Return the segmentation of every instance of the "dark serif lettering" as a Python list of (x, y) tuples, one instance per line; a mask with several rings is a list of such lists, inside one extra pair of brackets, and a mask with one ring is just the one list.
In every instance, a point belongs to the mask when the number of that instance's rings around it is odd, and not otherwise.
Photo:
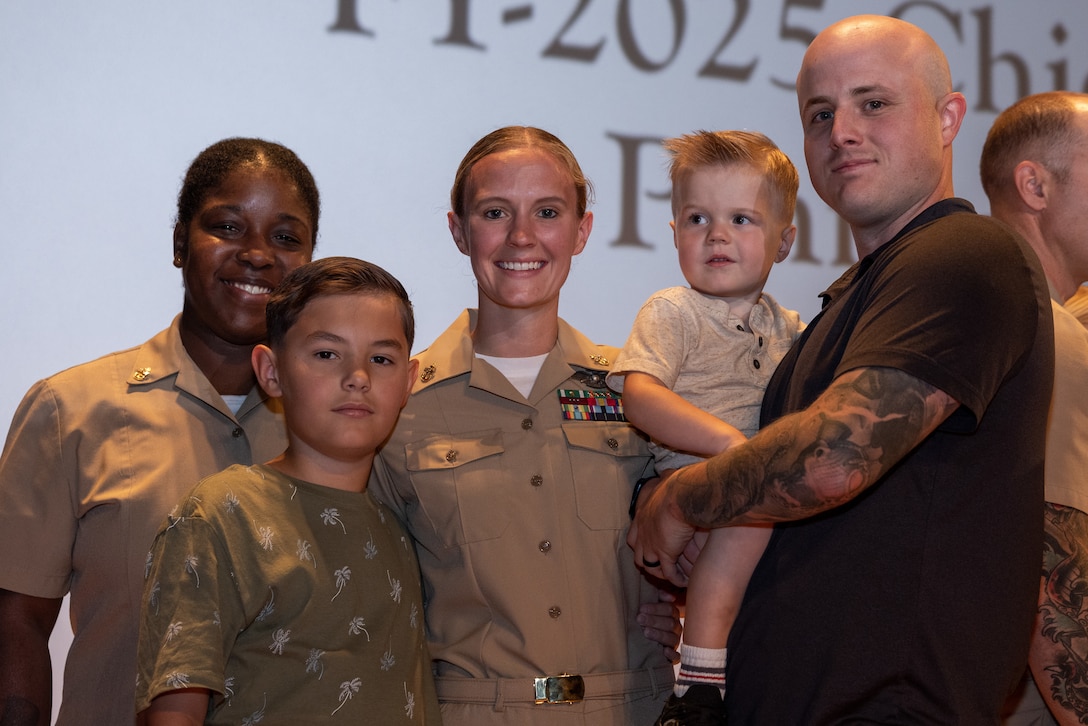
[[(629, 136), (608, 132), (605, 135), (619, 144), (621, 155), (621, 203), (620, 228), (616, 239), (610, 242), (610, 246), (630, 247), (652, 249), (653, 245), (643, 240), (640, 235), (638, 225), (640, 193), (639, 188), (639, 160), (641, 148), (646, 145), (659, 146), (662, 140), (659, 136)], [(649, 197), (659, 199), (669, 199), (669, 191), (661, 193), (646, 193)]]
[(349, 32), (373, 37), (374, 32), (363, 26), (359, 21), (357, 15), (357, 4), (356, 0), (338, 0), (337, 5), (337, 16), (335, 22), (327, 29), (331, 32), (336, 31)]

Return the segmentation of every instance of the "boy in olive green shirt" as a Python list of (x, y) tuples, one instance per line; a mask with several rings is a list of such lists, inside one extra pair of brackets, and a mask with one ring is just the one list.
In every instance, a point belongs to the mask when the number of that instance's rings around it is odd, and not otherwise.
[(379, 267), (351, 258), (328, 258), (299, 267), (274, 291), (267, 307), (269, 345), (254, 348), (253, 365), (263, 390), (282, 400), (290, 443), (283, 455), (260, 466), (234, 466), (201, 482), (163, 525), (150, 553), (140, 634), (137, 704), (140, 722), (157, 726), (169, 724), (324, 723), (333, 715), (359, 722), (437, 725), (439, 714), (424, 636), (418, 567), (411, 544), (395, 517), (365, 491), (376, 449), (387, 438), (410, 391), (417, 365), (409, 359), (414, 325), (410, 300), (398, 281)]

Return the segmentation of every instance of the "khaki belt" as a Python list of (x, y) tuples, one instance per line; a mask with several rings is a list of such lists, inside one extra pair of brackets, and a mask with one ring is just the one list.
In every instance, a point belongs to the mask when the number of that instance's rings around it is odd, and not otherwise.
[(627, 695), (648, 692), (655, 698), (661, 693), (672, 689), (675, 671), (671, 664), (637, 670), (581, 675), (564, 674), (537, 678), (508, 678), (496, 679), (453, 677), (435, 677), (438, 698), (442, 702), (476, 704), (494, 704), (497, 710), (502, 710), (503, 703), (568, 704), (586, 700), (616, 699)]

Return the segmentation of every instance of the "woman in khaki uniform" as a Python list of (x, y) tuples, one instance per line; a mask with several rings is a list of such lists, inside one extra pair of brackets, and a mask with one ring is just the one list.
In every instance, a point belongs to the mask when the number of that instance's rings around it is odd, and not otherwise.
[[(479, 291), (479, 309), (466, 311), (420, 356), (420, 378), (377, 467), (372, 491), (401, 513), (417, 543), (425, 591), (427, 628), (445, 724), (652, 724), (671, 687), (673, 670), (662, 644), (675, 647), (674, 612), (635, 568), (625, 542), (633, 483), (652, 469), (646, 441), (625, 420), (603, 379), (618, 350), (594, 344), (558, 317), (559, 294), (574, 256), (583, 250), (593, 223), (587, 210), (588, 184), (572, 154), (559, 139), (537, 128), (513, 127), (498, 130), (478, 141), (461, 163), (451, 194), (450, 228), (457, 247), (470, 258)], [(641, 605), (647, 629), (637, 623)]]
[(177, 503), (200, 479), (235, 463), (262, 462), (280, 453), (286, 445), (281, 409), (257, 388), (249, 353), (265, 336), (265, 306), (269, 293), (289, 271), (312, 259), (321, 202), (310, 169), (288, 148), (260, 139), (234, 138), (217, 142), (200, 153), (188, 169), (179, 195), (172, 258), (184, 281), (183, 309), (168, 328), (141, 345), (65, 370), (32, 386), (15, 414), (0, 461), (0, 617), (0, 723), (48, 724), (51, 710), (51, 668), (48, 644), (64, 594), (69, 594), (73, 641), (64, 665), (63, 697), (56, 726), (124, 726), (135, 722), (137, 634), (148, 550), (160, 525)]

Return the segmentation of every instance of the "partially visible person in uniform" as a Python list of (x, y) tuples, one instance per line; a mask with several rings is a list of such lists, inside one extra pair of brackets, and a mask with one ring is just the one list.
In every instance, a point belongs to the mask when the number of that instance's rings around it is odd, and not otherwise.
[(1053, 376), (1053, 327), (1047, 283), (1035, 255), (1019, 236), (952, 195), (952, 144), (966, 111), (965, 97), (953, 90), (947, 59), (930, 36), (907, 22), (884, 16), (856, 16), (837, 22), (817, 35), (805, 55), (796, 85), (809, 175), (817, 192), (851, 227), (859, 261), (823, 294), (825, 305), (777, 369), (765, 394), (760, 432), (749, 441), (667, 478), (640, 504), (635, 529), (635, 557), (661, 562), (659, 572), (679, 582), (676, 561), (696, 528), (779, 521), (750, 582), (729, 642), (727, 718), (736, 724), (882, 723), (969, 724), (997, 723), (1003, 702), (1023, 673), (1037, 598), (1042, 515), (1045, 430)]
[(605, 387), (605, 375), (618, 350), (593, 343), (558, 317), (559, 296), (574, 257), (584, 249), (592, 227), (588, 183), (571, 151), (554, 135), (533, 127), (505, 127), (480, 138), (460, 164), (451, 193), (450, 229), (457, 248), (469, 258), (478, 286), (479, 308), (466, 311), (419, 356), (420, 375), (392, 438), (381, 450), (371, 491), (402, 515), (417, 543), (426, 600), (426, 624), (445, 726), (492, 724), (651, 724), (672, 688), (673, 668), (661, 643), (648, 640), (643, 630), (675, 649), (674, 605), (657, 602), (658, 592), (633, 565), (625, 543), (633, 485), (653, 469), (646, 440), (622, 417), (619, 398)]
[[(658, 475), (719, 453), (755, 434), (766, 383), (804, 326), (796, 312), (783, 308), (763, 290), (773, 265), (787, 258), (796, 234), (793, 218), (799, 179), (791, 160), (765, 135), (747, 131), (701, 131), (664, 141), (671, 158), (673, 232), (681, 269), (690, 287), (673, 287), (657, 292), (641, 307), (626, 343), (607, 378), (609, 386), (623, 394), (627, 418), (650, 437)], [(724, 718), (726, 643), (748, 580), (770, 537), (770, 525), (713, 529), (700, 554), (687, 589), (680, 668), (674, 690), (657, 722), (665, 726), (720, 724)]]
[(140, 628), (136, 709), (147, 725), (279, 723), (300, 726), (344, 719), (354, 723), (438, 725), (440, 720), (424, 633), (418, 567), (411, 541), (395, 517), (366, 491), (376, 448), (388, 437), (410, 392), (418, 364), (410, 359), (414, 328), (412, 305), (401, 283), (382, 268), (354, 258), (330, 257), (297, 268), (274, 290), (267, 307), (268, 344), (254, 347), (253, 364), (261, 389), (282, 403), (289, 444), (283, 454), (263, 464), (232, 466), (200, 482), (162, 524), (149, 557)]
[(992, 215), (1020, 233), (1037, 254), (1047, 278), (1053, 306), (1055, 357), (1054, 387), (1046, 441), (1043, 560), (1036, 619), (1029, 660), (1030, 669), (1005, 721), (1008, 726), (1054, 723), (1081, 724), (1088, 720), (1088, 660), (1088, 603), (1081, 594), (1088, 590), (1088, 330), (1062, 306), (1088, 278), (1088, 103), (1088, 94), (1056, 92), (1028, 96), (999, 114), (984, 144), (980, 165), (983, 187), (989, 198)]
[(282, 452), (286, 442), (280, 410), (256, 385), (249, 353), (265, 336), (265, 304), (272, 290), (288, 272), (311, 259), (318, 229), (319, 194), (311, 172), (290, 149), (261, 139), (234, 138), (215, 143), (200, 153), (188, 169), (180, 191), (173, 240), (173, 264), (183, 272), (183, 310), (168, 328), (142, 345), (66, 370), (36, 384), (27, 394), (15, 414), (0, 461), (0, 552), (11, 553), (0, 558), (0, 724), (47, 724), (51, 713), (51, 668), (48, 643), (64, 595), (69, 593), (73, 640), (66, 662), (59, 725), (126, 726), (134, 722), (137, 629), (145, 562), (158, 525), (196, 481), (232, 464), (262, 462)]

